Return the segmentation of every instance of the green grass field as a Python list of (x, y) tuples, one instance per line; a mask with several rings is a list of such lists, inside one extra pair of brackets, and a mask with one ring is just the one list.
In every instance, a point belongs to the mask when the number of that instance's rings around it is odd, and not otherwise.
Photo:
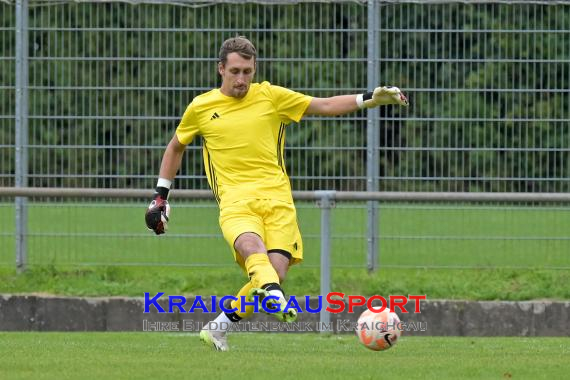
[(355, 335), (284, 334), (236, 333), (229, 338), (232, 351), (223, 353), (213, 351), (202, 345), (197, 336), (183, 333), (0, 333), (0, 379), (137, 379), (141, 378), (239, 379), (376, 379), (380, 378), (399, 379), (567, 379), (570, 338), (481, 338), (405, 337), (393, 348), (384, 352), (369, 351), (359, 344)]
[[(482, 338), (404, 337), (397, 346), (386, 352), (372, 352), (361, 346), (354, 335), (237, 333), (230, 337), (231, 352), (220, 353), (203, 346), (196, 335), (181, 333), (0, 333), (0, 379), (133, 379), (137, 378), (252, 379), (413, 379), (525, 378), (550, 379), (567, 377), (570, 338)], [(332, 214), (333, 248), (332, 290), (353, 294), (426, 294), (429, 299), (515, 300), (542, 299), (570, 299), (570, 238), (570, 211), (566, 208), (485, 207), (426, 205), (392, 205), (381, 208), (380, 270), (371, 274), (366, 272), (366, 209), (359, 205), (337, 207)], [(44, 293), (75, 296), (140, 296), (145, 292), (191, 295), (232, 294), (241, 287), (246, 277), (233, 262), (225, 242), (220, 237), (216, 210), (212, 204), (174, 205), (171, 227), (168, 236), (158, 238), (145, 231), (143, 222), (144, 204), (58, 205), (32, 204), (30, 208), (29, 271), (18, 276), (14, 269), (14, 213), (12, 204), (0, 204), (0, 223), (6, 227), (0, 238), (0, 293)], [(299, 217), (305, 240), (305, 263), (291, 270), (285, 288), (289, 295), (319, 295), (319, 211), (309, 205), (300, 204)], [(186, 234), (198, 235), (191, 239)]]
[[(423, 204), (382, 204), (380, 210), (380, 264), (384, 266), (435, 267), (554, 267), (570, 268), (570, 237), (570, 207), (555, 207)], [(206, 202), (178, 202), (173, 199), (170, 229), (166, 236), (156, 237), (145, 229), (143, 215), (147, 203), (100, 203), (78, 204), (31, 203), (29, 209), (29, 224), (28, 261), (31, 265), (60, 264), (112, 264), (223, 265), (232, 265), (231, 255), (218, 226), (216, 205)], [(363, 203), (340, 203), (332, 212), (332, 265), (338, 267), (366, 267), (366, 209)], [(298, 203), (299, 224), (305, 239), (305, 266), (318, 266), (320, 253), (320, 210), (310, 203)], [(14, 204), (2, 203), (0, 207), (0, 224), (5, 227), (0, 237), (0, 264), (10, 265), (14, 264)]]
[[(570, 281), (570, 208), (558, 207), (422, 204), (382, 204), (380, 210), (380, 270), (372, 274), (366, 273), (366, 207), (361, 203), (340, 203), (332, 212), (332, 290), (355, 294), (427, 294), (428, 298), (488, 300), (570, 299), (570, 288), (562, 285)], [(241, 287), (245, 278), (235, 263), (218, 227), (216, 206), (208, 202), (173, 202), (171, 228), (166, 236), (157, 237), (145, 229), (143, 217), (146, 203), (31, 203), (29, 209), (28, 273), (16, 277), (14, 266), (14, 205), (0, 202), (0, 223), (5, 231), (0, 234), (0, 293), (43, 292), (53, 294), (88, 296), (122, 295), (139, 296), (146, 291), (165, 291), (171, 294), (232, 294)], [(310, 203), (298, 203), (299, 219), (305, 242), (305, 263), (291, 270), (285, 287), (289, 295), (319, 295), (320, 211)]]
[[(426, 294), (428, 299), (507, 300), (524, 300), (539, 299), (566, 300), (570, 299), (570, 270), (463, 269), (385, 269), (369, 274), (364, 269), (337, 268), (332, 271), (331, 289), (349, 294), (373, 295), (404, 294)], [(161, 291), (167, 294), (196, 295), (220, 295), (235, 294), (246, 280), (245, 274), (235, 265), (227, 268), (127, 267), (89, 267), (64, 269), (52, 267), (34, 268), (18, 276), (14, 269), (0, 268), (0, 293), (38, 293), (74, 296), (129, 296), (142, 297), (145, 292), (155, 293)], [(284, 287), (288, 295), (320, 295), (319, 270), (301, 267), (291, 269)]]

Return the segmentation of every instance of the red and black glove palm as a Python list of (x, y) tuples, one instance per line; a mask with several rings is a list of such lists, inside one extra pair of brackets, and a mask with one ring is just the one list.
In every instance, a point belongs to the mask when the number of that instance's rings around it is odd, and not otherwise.
[(168, 189), (164, 188), (157, 188), (152, 201), (146, 211), (145, 216), (145, 221), (148, 229), (155, 232), (156, 235), (164, 234), (167, 229), (167, 224), (169, 220), (170, 208), (167, 198), (168, 194)]

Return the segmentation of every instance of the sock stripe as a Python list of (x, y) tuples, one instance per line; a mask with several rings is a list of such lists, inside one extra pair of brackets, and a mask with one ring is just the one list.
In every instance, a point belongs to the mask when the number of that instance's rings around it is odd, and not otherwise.
[(240, 322), (238, 321), (242, 320), (242, 316), (241, 318), (236, 312), (227, 313), (227, 312), (225, 313), (228, 318), (231, 322)]

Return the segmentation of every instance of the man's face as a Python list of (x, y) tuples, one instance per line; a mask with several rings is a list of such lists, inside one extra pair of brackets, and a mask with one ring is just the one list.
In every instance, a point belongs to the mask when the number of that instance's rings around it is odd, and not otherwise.
[(245, 59), (235, 52), (227, 55), (227, 60), (224, 66), (221, 62), (218, 65), (218, 69), (222, 79), (221, 91), (224, 95), (238, 98), (242, 98), (246, 95), (248, 91), (255, 72), (255, 60), (253, 56), (251, 59)]

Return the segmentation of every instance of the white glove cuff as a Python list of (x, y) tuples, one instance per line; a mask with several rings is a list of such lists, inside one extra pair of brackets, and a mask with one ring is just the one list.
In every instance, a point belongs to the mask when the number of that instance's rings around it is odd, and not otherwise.
[(358, 107), (358, 108), (362, 109), (365, 108), (363, 97), (363, 94), (358, 94), (356, 97), (356, 103)]
[(157, 187), (163, 187), (169, 189), (171, 188), (172, 182), (173, 181), (163, 178), (159, 178), (157, 182)]

